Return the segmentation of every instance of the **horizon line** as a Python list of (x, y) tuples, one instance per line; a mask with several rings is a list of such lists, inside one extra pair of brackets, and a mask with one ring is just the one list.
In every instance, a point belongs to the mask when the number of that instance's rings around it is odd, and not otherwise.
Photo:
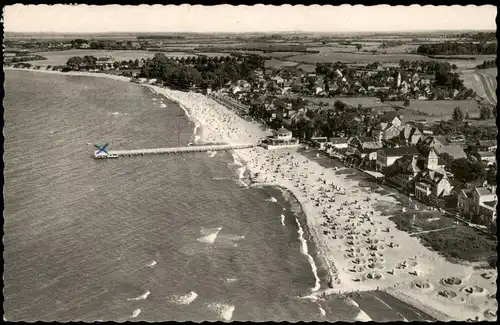
[(88, 34), (86, 35), (96, 34), (131, 33), (140, 34), (140, 33), (171, 34), (187, 33), (196, 34), (239, 34), (262, 33), (327, 33), (331, 34), (348, 33), (401, 33), (424, 32), (457, 32), (461, 31), (465, 32), (470, 31), (481, 31), (496, 32), (496, 29), (476, 29), (471, 28), (467, 29), (427, 29), (405, 30), (396, 30), (390, 31), (386, 30), (372, 31), (367, 31), (363, 30), (357, 31), (350, 30), (342, 31), (318, 31), (296, 30), (285, 31), (283, 30), (255, 31), (242, 31), (238, 32), (224, 31), (109, 31), (95, 32), (75, 31), (71, 32), (49, 31), (14, 31), (4, 30), (4, 33), (44, 34), (45, 33), (66, 35), (69, 34)]

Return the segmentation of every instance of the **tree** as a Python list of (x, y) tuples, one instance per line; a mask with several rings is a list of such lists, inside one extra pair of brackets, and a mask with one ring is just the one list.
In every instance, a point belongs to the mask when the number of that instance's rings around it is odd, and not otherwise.
[(355, 45), (358, 51), (360, 51), (360, 50), (362, 47), (362, 45), (358, 43), (358, 44)]
[(445, 162), (445, 169), (450, 170), (454, 160), (453, 156), (447, 153), (442, 153), (442, 154), (438, 156)]
[(480, 109), (480, 119), (483, 120), (491, 118), (492, 114), (492, 112), (490, 108), (486, 106), (481, 106)]
[(79, 69), (81, 65), (82, 67), (83, 61), (84, 60), (80, 57), (72, 57), (67, 61), (66, 65), (68, 68), (75, 69)]
[(467, 107), (465, 110), (465, 119), (470, 119), (470, 117)]
[(337, 100), (334, 103), (334, 107), (338, 109), (342, 110), (346, 107), (345, 103), (341, 102), (343, 101)]
[(496, 161), (492, 167), (491, 165), (486, 173), (485, 178), (487, 180), (488, 184), (495, 185), (496, 185), (497, 165)]
[(457, 179), (465, 183), (481, 180), (483, 180), (485, 176), (485, 171), (484, 167), (480, 162), (468, 160), (467, 158), (460, 158), (453, 161), (450, 167), (451, 172), (454, 174)]
[(409, 98), (406, 98), (404, 101), (403, 105), (406, 107), (408, 107), (410, 105), (410, 101)]
[(453, 115), (453, 120), (456, 121), (460, 122), (463, 121), (464, 116), (463, 112), (461, 108), (457, 106), (457, 107), (454, 108)]

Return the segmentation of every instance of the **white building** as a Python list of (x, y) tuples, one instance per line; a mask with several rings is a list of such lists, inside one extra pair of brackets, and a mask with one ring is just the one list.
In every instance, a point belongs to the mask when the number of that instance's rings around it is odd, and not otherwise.
[(300, 146), (298, 139), (292, 137), (292, 132), (284, 128), (280, 128), (280, 129), (276, 131), (274, 136), (265, 138), (261, 142), (261, 146), (268, 149), (287, 148), (296, 148)]

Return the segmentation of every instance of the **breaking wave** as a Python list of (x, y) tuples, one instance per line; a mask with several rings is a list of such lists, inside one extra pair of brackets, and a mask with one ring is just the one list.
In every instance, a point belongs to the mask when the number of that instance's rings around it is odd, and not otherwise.
[(219, 228), (203, 229), (202, 228), (201, 233), (206, 235), (196, 239), (201, 242), (213, 244), (216, 239), (218, 234), (222, 228), (223, 227), (217, 227)]
[(171, 299), (172, 302), (181, 305), (188, 305), (192, 303), (198, 296), (198, 294), (193, 291), (190, 291), (190, 292), (184, 295), (173, 295)]
[(267, 202), (271, 202), (276, 203), (277, 201), (278, 200), (274, 197), (270, 197), (272, 198), (266, 199)]
[(318, 304), (319, 308), (319, 309), (321, 316), (325, 317), (326, 315), (326, 311), (321, 307), (322, 306)]
[(357, 316), (356, 315), (355, 321), (367, 322), (373, 320), (362, 310), (360, 310)]
[(231, 305), (224, 304), (218, 303), (212, 303), (207, 305), (208, 308), (212, 311), (218, 314), (219, 318), (220, 318), (226, 321), (230, 321), (232, 318), (233, 313), (235, 309), (235, 306)]
[(348, 304), (355, 307), (359, 308), (359, 304), (358, 304), (353, 300), (350, 298), (348, 296), (346, 300), (345, 300), (347, 304)]
[(138, 309), (134, 310), (134, 311), (132, 315), (132, 318), (134, 318), (138, 316), (141, 312), (141, 309)]
[(150, 291), (147, 291), (147, 292), (140, 296), (136, 298), (130, 298), (126, 299), (129, 301), (138, 300), (144, 300), (150, 295)]
[(308, 253), (308, 249), (307, 242), (304, 238), (303, 236), (304, 232), (297, 218), (296, 217), (296, 221), (298, 228), (299, 239), (301, 242), (301, 253), (306, 256), (311, 266), (313, 273), (315, 277), (315, 285), (312, 290), (314, 292), (319, 290), (320, 288), (320, 280), (317, 274), (317, 268), (315, 264), (314, 260), (310, 254)]

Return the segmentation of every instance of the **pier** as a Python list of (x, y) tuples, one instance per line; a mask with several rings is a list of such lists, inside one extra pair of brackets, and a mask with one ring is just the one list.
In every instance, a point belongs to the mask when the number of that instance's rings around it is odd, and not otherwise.
[(120, 150), (110, 150), (105, 154), (95, 155), (95, 158), (116, 158), (122, 156), (134, 156), (152, 154), (171, 154), (190, 153), (199, 152), (220, 151), (224, 151), (236, 149), (241, 149), (252, 148), (257, 146), (257, 144), (236, 144), (232, 145), (226, 144), (220, 145), (208, 145), (192, 146), (180, 147), (160, 148), (142, 149)]

